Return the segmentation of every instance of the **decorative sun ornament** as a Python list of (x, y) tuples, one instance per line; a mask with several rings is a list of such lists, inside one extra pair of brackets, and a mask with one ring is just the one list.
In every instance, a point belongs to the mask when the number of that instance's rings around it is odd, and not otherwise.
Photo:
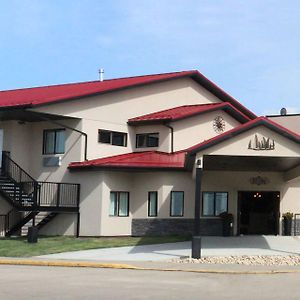
[(213, 123), (213, 127), (216, 133), (220, 133), (224, 132), (225, 128), (225, 121), (221, 116), (217, 116), (214, 120)]

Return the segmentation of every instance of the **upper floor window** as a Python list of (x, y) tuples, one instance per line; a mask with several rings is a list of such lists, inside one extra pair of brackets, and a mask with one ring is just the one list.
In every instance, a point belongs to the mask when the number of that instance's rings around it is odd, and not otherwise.
[(127, 133), (112, 131), (104, 130), (100, 129), (98, 132), (98, 140), (100, 143), (104, 143), (119, 146), (127, 146)]
[(136, 137), (136, 148), (154, 147), (158, 147), (159, 145), (159, 133), (147, 133), (143, 134), (137, 134)]
[(63, 154), (65, 151), (65, 129), (61, 128), (63, 129), (50, 129), (44, 130), (43, 135), (43, 154)]

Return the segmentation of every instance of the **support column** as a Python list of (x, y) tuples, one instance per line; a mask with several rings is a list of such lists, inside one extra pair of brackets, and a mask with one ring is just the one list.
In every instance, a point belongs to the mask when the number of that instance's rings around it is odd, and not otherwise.
[(197, 259), (201, 258), (201, 247), (200, 226), (200, 221), (201, 201), (201, 191), (202, 175), (203, 171), (202, 169), (201, 160), (197, 160), (196, 170), (195, 189), (195, 204), (194, 225), (194, 234), (192, 240), (192, 258), (196, 258)]

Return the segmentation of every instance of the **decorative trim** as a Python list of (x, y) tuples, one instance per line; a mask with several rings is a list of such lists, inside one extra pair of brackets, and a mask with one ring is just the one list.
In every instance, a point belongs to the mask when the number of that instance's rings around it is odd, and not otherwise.
[[(259, 141), (259, 139), (256, 133), (253, 141), (251, 138), (250, 142), (249, 140), (248, 149), (255, 150), (255, 151), (268, 150), (274, 150), (275, 148), (275, 143), (274, 138), (272, 141), (270, 138), (262, 137)], [(252, 143), (253, 142), (253, 145)]]
[(266, 177), (257, 176), (255, 177), (251, 177), (250, 180), (249, 180), (252, 185), (256, 185), (260, 186), (261, 185), (265, 185), (269, 183), (271, 181)]

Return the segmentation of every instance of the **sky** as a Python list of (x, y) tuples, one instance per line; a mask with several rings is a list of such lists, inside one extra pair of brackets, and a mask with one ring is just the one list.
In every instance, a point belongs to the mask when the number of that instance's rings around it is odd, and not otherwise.
[(277, 114), (281, 107), (286, 107), (289, 113), (300, 113), (300, 0), (279, 1), (261, 0), (94, 0), (0, 0), (0, 90), (83, 81), (98, 80), (98, 68), (105, 68), (105, 79), (130, 76), (188, 70), (198, 70), (239, 101), (258, 115)]

